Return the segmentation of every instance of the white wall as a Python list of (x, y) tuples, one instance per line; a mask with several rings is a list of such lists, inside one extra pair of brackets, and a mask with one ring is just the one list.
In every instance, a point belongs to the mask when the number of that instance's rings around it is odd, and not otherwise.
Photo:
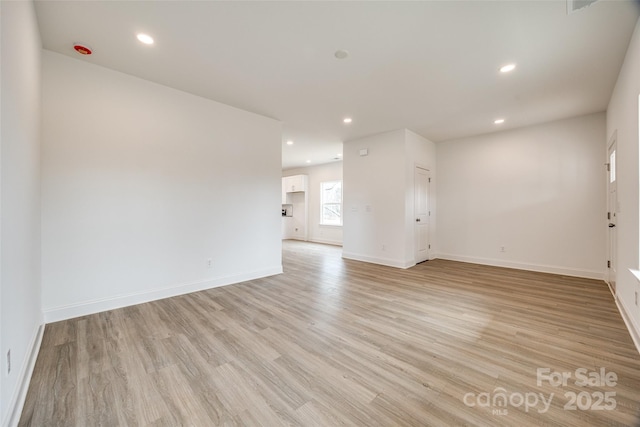
[[(596, 278), (603, 278), (605, 266), (606, 205), (605, 192), (605, 117), (604, 112), (590, 115), (523, 128), (440, 143), (437, 147), (438, 189), (438, 249), (442, 258)], [(498, 249), (505, 245), (505, 253)]]
[[(1, 21), (1, 133), (1, 177), (0, 244), (1, 248), (0, 279), (1, 306), (0, 313), (0, 367), (0, 419), (3, 425), (14, 425), (18, 420), (11, 420), (14, 409), (18, 418), (32, 369), (31, 358), (39, 347), (42, 320), (40, 278), (40, 111), (41, 85), (40, 58), (41, 46), (32, 2), (1, 2)], [(11, 372), (8, 376), (6, 354), (11, 349)]]
[(640, 308), (635, 305), (635, 292), (640, 292), (640, 284), (628, 269), (638, 270), (640, 257), (639, 250), (640, 245), (639, 226), (640, 219), (639, 208), (639, 110), (638, 106), (640, 91), (640, 21), (638, 21), (613, 93), (607, 111), (607, 142), (617, 130), (617, 171), (619, 211), (617, 217), (617, 234), (618, 238), (617, 255), (617, 299), (630, 329), (636, 340), (636, 344), (640, 350)]
[[(343, 257), (398, 267), (407, 267), (405, 248), (405, 155), (404, 151), (405, 133), (403, 129), (343, 142), (343, 207), (344, 211), (343, 248)], [(368, 149), (368, 156), (359, 156), (360, 149)]]
[[(414, 216), (413, 206), (414, 192), (414, 165), (421, 165), (433, 170), (431, 177), (435, 177), (435, 148), (433, 143), (406, 129), (402, 129), (344, 142), (343, 147), (344, 203), (344, 222), (343, 257), (402, 268), (406, 268), (415, 264)], [(360, 149), (368, 149), (368, 156), (359, 156)]]
[[(342, 245), (343, 237), (343, 233), (342, 226), (334, 226), (320, 225), (321, 208), (320, 203), (320, 183), (327, 181), (337, 181), (343, 179), (343, 165), (341, 161), (334, 162), (320, 165), (283, 171), (282, 177), (303, 174), (308, 176), (308, 240), (314, 242), (336, 245)], [(294, 208), (294, 216), (296, 211)]]
[[(45, 50), (43, 54), (43, 128), (42, 247), (43, 303), (46, 321), (51, 321), (281, 272), (280, 202), (281, 184), (281, 124), (276, 121)], [(210, 257), (212, 268), (206, 266)]]

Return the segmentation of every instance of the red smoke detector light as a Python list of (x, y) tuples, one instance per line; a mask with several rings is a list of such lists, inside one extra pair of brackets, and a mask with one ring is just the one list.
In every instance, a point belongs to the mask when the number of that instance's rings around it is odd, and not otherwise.
[(88, 47), (80, 44), (76, 44), (75, 43), (74, 48), (79, 54), (86, 55), (90, 55), (92, 54), (92, 50)]

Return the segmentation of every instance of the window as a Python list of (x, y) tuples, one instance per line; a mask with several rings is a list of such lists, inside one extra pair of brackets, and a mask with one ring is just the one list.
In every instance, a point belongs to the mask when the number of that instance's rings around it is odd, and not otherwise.
[(616, 180), (616, 152), (614, 148), (610, 153), (609, 162), (610, 179), (610, 183), (614, 183)]
[(330, 181), (321, 183), (321, 218), (320, 223), (323, 225), (342, 225), (342, 181)]

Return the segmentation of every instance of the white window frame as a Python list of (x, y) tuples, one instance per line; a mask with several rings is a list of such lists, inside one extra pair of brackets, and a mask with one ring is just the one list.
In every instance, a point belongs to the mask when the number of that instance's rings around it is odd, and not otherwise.
[[(320, 225), (327, 226), (343, 226), (343, 190), (342, 186), (343, 184), (342, 180), (331, 180), (329, 181), (324, 181), (320, 183)], [(339, 204), (340, 208), (340, 218), (339, 223), (331, 222), (325, 222), (324, 213), (325, 205), (334, 205), (339, 203), (333, 202), (325, 202), (324, 198), (325, 190), (325, 186), (328, 184), (335, 184), (339, 182), (341, 189), (341, 196)]]

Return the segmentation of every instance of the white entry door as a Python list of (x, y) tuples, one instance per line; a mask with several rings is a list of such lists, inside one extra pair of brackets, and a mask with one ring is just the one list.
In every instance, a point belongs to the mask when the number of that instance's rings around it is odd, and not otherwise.
[(429, 171), (416, 166), (414, 174), (414, 206), (415, 219), (415, 262), (419, 263), (429, 259), (429, 221), (430, 217), (429, 206)]
[(617, 240), (617, 169), (616, 161), (617, 141), (617, 134), (615, 132), (609, 144), (608, 153), (608, 172), (607, 187), (608, 193), (607, 204), (608, 246), (607, 250), (608, 258), (607, 265), (608, 269), (607, 280), (614, 296), (616, 292)]

